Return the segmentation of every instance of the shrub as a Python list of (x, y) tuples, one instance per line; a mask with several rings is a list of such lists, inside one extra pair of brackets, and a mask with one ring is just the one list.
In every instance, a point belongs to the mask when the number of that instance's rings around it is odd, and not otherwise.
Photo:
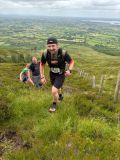
[(8, 120), (11, 116), (12, 115), (12, 111), (11, 107), (10, 102), (7, 98), (0, 96), (0, 121)]

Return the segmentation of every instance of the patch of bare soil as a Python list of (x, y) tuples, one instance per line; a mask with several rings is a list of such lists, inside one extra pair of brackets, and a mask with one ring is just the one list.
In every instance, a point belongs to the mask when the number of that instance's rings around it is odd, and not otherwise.
[(24, 148), (28, 149), (32, 148), (32, 144), (30, 142), (26, 142), (21, 139), (17, 134), (16, 131), (10, 130), (6, 129), (8, 130), (3, 131), (5, 132), (0, 133), (0, 157), (2, 157), (2, 155), (6, 152), (10, 150), (14, 150)]

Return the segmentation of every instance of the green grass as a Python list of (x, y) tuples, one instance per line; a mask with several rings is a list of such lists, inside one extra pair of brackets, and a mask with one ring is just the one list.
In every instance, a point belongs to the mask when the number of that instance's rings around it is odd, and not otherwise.
[[(4, 109), (0, 111), (1, 123), (1, 132), (3, 133), (7, 130), (11, 130), (15, 131), (18, 138), (24, 143), (32, 144), (28, 149), (22, 146), (14, 147), (14, 142), (8, 139), (6, 141), (2, 141), (1, 145), (5, 148), (4, 154), (1, 156), (6, 160), (56, 160), (98, 160), (118, 160), (120, 156), (119, 150), (120, 146), (120, 130), (119, 119), (120, 113), (119, 102), (115, 104), (113, 101), (113, 96), (117, 73), (120, 65), (120, 57), (113, 57), (99, 53), (91, 49), (84, 47), (79, 47), (75, 51), (76, 45), (72, 46), (67, 49), (75, 59), (75, 67), (72, 73), (72, 76), (66, 79), (64, 86), (64, 101), (58, 103), (57, 112), (52, 114), (47, 111), (52, 101), (51, 92), (51, 87), (50, 82), (40, 90), (34, 88), (33, 86), (20, 83), (18, 77), (21, 70), (24, 66), (24, 64), (0, 64), (1, 70), (0, 74), (1, 78), (0, 99), (0, 104)], [(92, 89), (90, 80), (86, 80), (78, 75), (76, 68), (84, 70), (91, 75), (95, 74), (97, 79), (97, 83), (99, 83), (101, 74), (106, 73), (107, 78), (104, 87), (104, 92), (102, 96), (98, 95), (98, 87)], [(46, 76), (49, 81), (47, 72)]]

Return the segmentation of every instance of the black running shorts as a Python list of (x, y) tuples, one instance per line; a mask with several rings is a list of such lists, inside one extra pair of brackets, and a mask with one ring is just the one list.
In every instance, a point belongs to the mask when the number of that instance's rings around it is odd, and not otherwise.
[(64, 82), (65, 78), (65, 77), (64, 73), (60, 74), (58, 73), (54, 73), (50, 72), (50, 80), (52, 85), (58, 89), (60, 89), (62, 86)]
[(24, 82), (28, 81), (28, 77), (26, 76), (24, 77), (22, 77), (22, 81)]

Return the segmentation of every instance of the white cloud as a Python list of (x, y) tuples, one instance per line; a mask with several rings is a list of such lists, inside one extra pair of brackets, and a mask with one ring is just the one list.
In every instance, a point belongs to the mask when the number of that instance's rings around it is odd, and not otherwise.
[(110, 1), (112, 0), (98, 0), (100, 1), (96, 0), (5, 0), (7, 1), (3, 0), (0, 0), (0, 8), (5, 8), (9, 7), (7, 8), (22, 7), (24, 8), (29, 7), (27, 8), (31, 7), (33, 8), (35, 7), (40, 8), (44, 8), (48, 7), (52, 9), (53, 8), (61, 8), (63, 7), (67, 9), (71, 8), (73, 9), (77, 8), (81, 9), (85, 10), (83, 9), (88, 9), (90, 10), (94, 8), (95, 9), (101, 9), (101, 10), (106, 8), (107, 9), (120, 9), (120, 1), (118, 0)]
[(120, 0), (112, 0), (114, 1), (108, 0), (0, 0), (0, 13), (10, 10), (8, 11), (12, 13), (13, 11), (17, 13), (18, 11), (22, 13), (26, 13), (24, 12), (27, 11), (31, 10), (31, 14), (33, 11), (33, 13), (50, 14), (50, 10), (51, 12), (51, 14), (56, 12), (57, 16), (58, 14), (61, 15), (67, 13), (74, 12), (81, 13), (85, 12), (89, 14), (90, 16), (91, 12), (98, 14), (100, 14), (101, 11), (106, 12), (111, 15), (111, 9), (113, 13), (113, 15), (116, 14), (118, 18), (119, 16), (120, 18)]

